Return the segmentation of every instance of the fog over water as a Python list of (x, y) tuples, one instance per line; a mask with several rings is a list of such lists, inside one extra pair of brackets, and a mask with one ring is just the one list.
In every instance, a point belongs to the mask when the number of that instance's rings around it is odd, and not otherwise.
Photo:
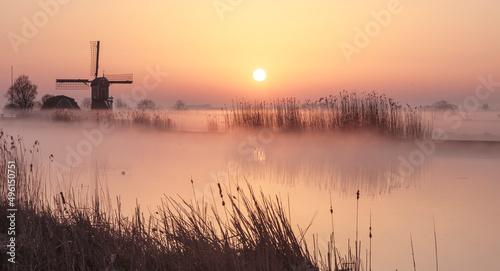
[[(164, 131), (142, 126), (124, 126), (86, 121), (78, 122), (56, 122), (45, 119), (0, 119), (0, 128), (7, 134), (22, 137), (28, 149), (37, 139), (41, 145), (40, 159), (49, 180), (52, 193), (75, 191), (92, 196), (96, 183), (110, 194), (112, 204), (120, 197), (123, 213), (130, 213), (138, 201), (145, 211), (154, 210), (164, 196), (193, 199), (192, 179), (197, 199), (212, 200), (212, 189), (220, 183), (230, 190), (246, 182), (270, 195), (279, 195), (286, 204), (290, 203), (292, 224), (305, 228), (315, 217), (307, 235), (318, 234), (320, 250), (325, 248), (331, 231), (330, 211), (330, 197), (333, 203), (337, 247), (345, 255), (349, 237), (352, 247), (355, 236), (356, 191), (360, 189), (359, 212), (359, 228), (363, 261), (369, 244), (368, 231), (371, 213), (373, 230), (372, 249), (372, 270), (411, 270), (413, 265), (410, 244), (410, 232), (413, 238), (417, 268), (421, 270), (433, 270), (435, 265), (433, 223), (434, 217), (436, 225), (440, 270), (472, 270), (500, 265), (497, 254), (500, 249), (499, 213), (500, 163), (500, 119), (493, 113), (485, 115), (478, 113), (462, 119), (461, 123), (444, 120), (441, 115), (434, 118), (435, 126), (442, 128), (452, 141), (403, 141), (381, 138), (372, 134), (327, 134), (274, 132), (266, 129), (223, 132), (208, 132), (206, 121), (209, 112), (171, 113), (177, 128), (172, 131)], [(308, 244), (313, 245), (309, 235)]]

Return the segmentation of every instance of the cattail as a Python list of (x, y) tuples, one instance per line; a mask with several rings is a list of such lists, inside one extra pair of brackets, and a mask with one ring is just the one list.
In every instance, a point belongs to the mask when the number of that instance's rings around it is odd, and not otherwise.
[(64, 197), (63, 192), (60, 192), (61, 197), (63, 204), (66, 204), (65, 198)]
[(219, 193), (221, 198), (223, 198), (222, 190), (221, 187), (220, 183), (216, 184), (218, 185)]
[(370, 249), (369, 247), (370, 252), (368, 253), (370, 253), (369, 260), (369, 270), (371, 271), (371, 260), (372, 244), (372, 234), (371, 217), (371, 210), (370, 213), (370, 222), (369, 231), (370, 245)]

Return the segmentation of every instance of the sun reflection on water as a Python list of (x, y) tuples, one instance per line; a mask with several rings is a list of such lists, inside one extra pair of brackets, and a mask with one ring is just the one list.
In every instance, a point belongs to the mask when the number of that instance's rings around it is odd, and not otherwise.
[(254, 152), (254, 161), (259, 163), (261, 164), (265, 164), (266, 156), (265, 150), (262, 148), (257, 148)]

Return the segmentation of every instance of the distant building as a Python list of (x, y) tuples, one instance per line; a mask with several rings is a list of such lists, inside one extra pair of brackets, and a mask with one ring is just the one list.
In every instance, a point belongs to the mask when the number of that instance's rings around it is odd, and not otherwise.
[(81, 110), (77, 103), (73, 98), (66, 96), (62, 95), (58, 95), (47, 99), (43, 105), (42, 104), (41, 110), (52, 109), (68, 109)]

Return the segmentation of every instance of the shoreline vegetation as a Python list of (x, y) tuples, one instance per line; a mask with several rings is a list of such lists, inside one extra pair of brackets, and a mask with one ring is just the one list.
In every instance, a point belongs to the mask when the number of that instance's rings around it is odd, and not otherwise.
[[(335, 95), (321, 98), (315, 101), (308, 100), (301, 102), (295, 98), (277, 99), (268, 101), (260, 100), (233, 100), (231, 106), (222, 108), (207, 116), (204, 125), (209, 132), (221, 132), (239, 129), (269, 129), (275, 132), (329, 132), (338, 133), (366, 131), (391, 138), (407, 140), (420, 139), (426, 139), (431, 137), (432, 121), (424, 116), (425, 110), (420, 107), (412, 107), (408, 104), (404, 106), (382, 94), (351, 91), (353, 92), (343, 91)], [(161, 130), (176, 130), (179, 126), (174, 116), (176, 111), (140, 110), (86, 111), (64, 110), (53, 110), (45, 114), (41, 112), (36, 114), (53, 121), (73, 122), (84, 121), (107, 121), (118, 126), (133, 126), (151, 127)]]
[(323, 97), (315, 101), (307, 100), (303, 103), (294, 98), (278, 99), (268, 102), (256, 100), (252, 101), (242, 100), (233, 101), (231, 108), (225, 108), (225, 127), (230, 130), (236, 128), (268, 128), (274, 131), (344, 132), (370, 131), (383, 136), (401, 139), (422, 139), (431, 137), (432, 126), (429, 120), (424, 118), (423, 109), (409, 105), (403, 106), (392, 99), (374, 92), (368, 93), (363, 93), (342, 91), (338, 95)]
[[(218, 184), (218, 195), (211, 204), (204, 201), (195, 202), (165, 197), (156, 211), (145, 214), (137, 202), (134, 214), (127, 216), (122, 215), (119, 198), (115, 199), (117, 208), (112, 208), (109, 195), (96, 179), (96, 189), (93, 195), (78, 195), (73, 189), (69, 192), (57, 191), (49, 185), (43, 164), (38, 140), (30, 147), (26, 147), (21, 137), (15, 138), (0, 131), (0, 167), (5, 170), (8, 164), (15, 164), (16, 177), (15, 204), (17, 209), (15, 224), (15, 265), (9, 262), (8, 245), (10, 236), (6, 234), (9, 226), (8, 216), (9, 200), (3, 196), (0, 200), (0, 228), (2, 244), (1, 251), (2, 270), (244, 270), (361, 270), (362, 261), (349, 247), (347, 256), (342, 256), (336, 247), (333, 232), (333, 210), (331, 205), (332, 229), (327, 255), (322, 255), (313, 243), (313, 254), (308, 249), (305, 239), (308, 227), (297, 234), (292, 228), (287, 212), (278, 196), (266, 196), (263, 191), (255, 192), (249, 184), (245, 187), (235, 186), (236, 193), (230, 193), (231, 189)], [(9, 189), (7, 183), (2, 181), (0, 187), (1, 194), (6, 196)], [(7, 171), (1, 170), (0, 179), (7, 180)]]

